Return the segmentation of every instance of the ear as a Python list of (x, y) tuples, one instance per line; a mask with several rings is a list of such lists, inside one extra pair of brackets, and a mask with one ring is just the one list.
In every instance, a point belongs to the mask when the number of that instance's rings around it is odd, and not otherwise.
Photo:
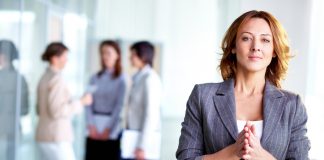
[(273, 52), (272, 57), (275, 58), (277, 56), (275, 52)]
[(231, 51), (232, 54), (236, 54), (236, 48), (233, 48)]

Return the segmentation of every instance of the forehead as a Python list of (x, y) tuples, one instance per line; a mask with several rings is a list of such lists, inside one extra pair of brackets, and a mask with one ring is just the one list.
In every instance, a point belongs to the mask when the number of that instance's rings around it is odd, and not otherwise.
[(272, 35), (272, 32), (268, 23), (264, 19), (260, 18), (252, 18), (240, 25), (238, 32), (239, 35), (246, 32), (251, 33), (255, 35), (262, 35), (267, 34)]
[(115, 48), (113, 46), (109, 45), (104, 45), (103, 47), (102, 45), (102, 50), (106, 51), (115, 52)]

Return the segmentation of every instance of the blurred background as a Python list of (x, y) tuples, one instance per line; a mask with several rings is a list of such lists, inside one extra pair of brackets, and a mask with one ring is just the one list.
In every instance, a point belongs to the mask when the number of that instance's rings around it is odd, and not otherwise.
[[(0, 39), (12, 40), (17, 46), (19, 53), (19, 59), (14, 60), (14, 65), (27, 81), (29, 97), (29, 111), (21, 117), (18, 96), (16, 107), (10, 116), (16, 118), (12, 120), (1, 120), (7, 124), (15, 126), (15, 134), (11, 139), (0, 137), (0, 160), (5, 160), (5, 148), (7, 141), (15, 141), (15, 159), (38, 160), (34, 136), (37, 119), (35, 108), (36, 90), (37, 84), (46, 67), (45, 63), (41, 61), (40, 56), (49, 42), (56, 41), (62, 41), (70, 48), (69, 62), (64, 72), (64, 76), (68, 81), (76, 97), (80, 96), (85, 90), (90, 76), (99, 69), (98, 43), (104, 39), (117, 39), (122, 47), (122, 60), (126, 73), (132, 73), (129, 62), (129, 44), (139, 40), (149, 40), (157, 46), (156, 68), (162, 79), (164, 93), (162, 107), (162, 160), (174, 160), (187, 99), (195, 83), (218, 82), (222, 81), (218, 67), (221, 52), (220, 45), (223, 36), (226, 30), (236, 17), (247, 11), (252, 9), (269, 11), (282, 23), (288, 33), (294, 57), (291, 61), (287, 77), (283, 84), (283, 88), (300, 94), (306, 106), (309, 116), (308, 133), (312, 146), (310, 153), (310, 159), (323, 159), (322, 152), (324, 141), (322, 134), (324, 130), (324, 62), (324, 48), (324, 1), (320, 0), (178, 0), (0, 0)], [(75, 134), (74, 148), (78, 159), (83, 160), (85, 132), (85, 119), (83, 114), (74, 118), (73, 123)], [(15, 85), (20, 86), (23, 81), (19, 77)], [(6, 83), (2, 78), (1, 83)], [(2, 95), (8, 94), (3, 91)]]

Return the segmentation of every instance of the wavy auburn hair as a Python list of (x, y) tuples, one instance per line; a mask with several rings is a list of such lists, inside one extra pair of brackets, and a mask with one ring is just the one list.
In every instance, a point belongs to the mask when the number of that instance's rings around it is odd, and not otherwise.
[(259, 11), (253, 10), (245, 13), (240, 16), (234, 21), (226, 32), (223, 40), (221, 46), (223, 53), (219, 67), (221, 72), (222, 78), (225, 80), (232, 78), (236, 79), (235, 78), (236, 74), (237, 61), (235, 55), (231, 53), (236, 46), (236, 37), (239, 29), (243, 25), (249, 20), (253, 18), (260, 18), (265, 20), (268, 24), (272, 33), (273, 39), (274, 50), (276, 57), (272, 58), (271, 63), (267, 67), (265, 75), (265, 78), (275, 85), (276, 87), (281, 88), (281, 80), (284, 79), (288, 69), (288, 63), (291, 57), (287, 34), (283, 27), (275, 17), (269, 13), (264, 11)]

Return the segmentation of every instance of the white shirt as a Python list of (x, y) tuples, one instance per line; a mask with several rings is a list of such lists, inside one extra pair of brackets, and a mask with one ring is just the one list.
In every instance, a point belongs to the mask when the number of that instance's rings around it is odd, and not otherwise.
[[(251, 123), (255, 125), (256, 129), (256, 136), (260, 139), (261, 139), (263, 127), (263, 120), (258, 120), (260, 121), (250, 121)], [(242, 120), (237, 120), (238, 133), (239, 131), (240, 133), (243, 129), (246, 123), (246, 121)]]

